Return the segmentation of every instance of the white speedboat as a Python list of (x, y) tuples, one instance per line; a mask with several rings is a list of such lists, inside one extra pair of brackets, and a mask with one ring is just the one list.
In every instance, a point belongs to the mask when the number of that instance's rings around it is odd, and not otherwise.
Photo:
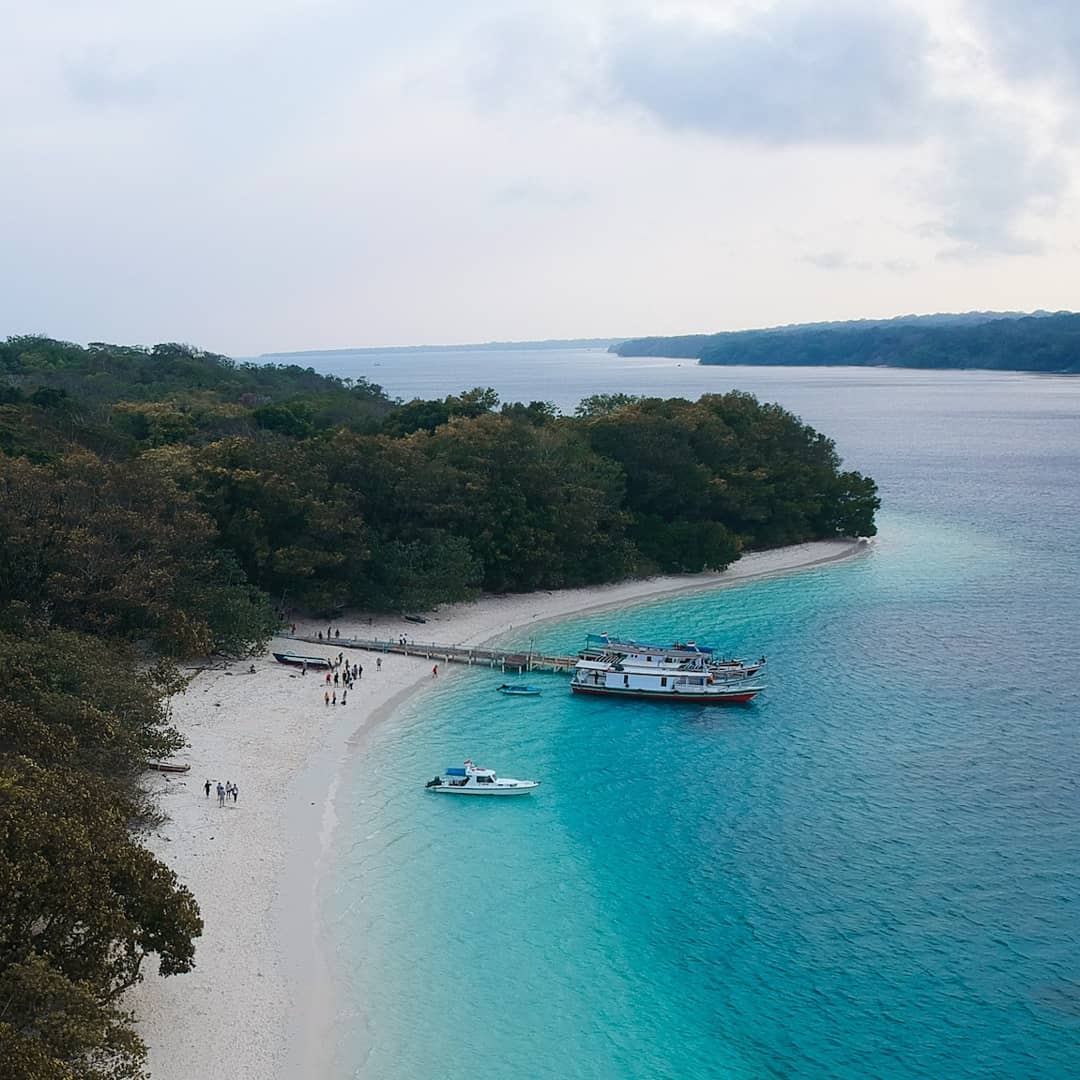
[(462, 768), (447, 768), (445, 780), (442, 776), (437, 776), (426, 784), (426, 789), (439, 793), (462, 795), (493, 796), (509, 796), (526, 794), (541, 785), (539, 781), (514, 779), (505, 777), (498, 777), (493, 770), (476, 766), (470, 761), (466, 761)]

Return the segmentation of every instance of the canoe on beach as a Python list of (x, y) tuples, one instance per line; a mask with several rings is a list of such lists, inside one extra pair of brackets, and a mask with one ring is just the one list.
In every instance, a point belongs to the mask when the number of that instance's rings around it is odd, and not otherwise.
[(272, 655), (280, 663), (292, 666), (302, 667), (306, 663), (309, 668), (329, 668), (333, 666), (331, 661), (325, 657), (309, 656), (304, 656), (292, 653), (276, 653)]
[(170, 773), (185, 773), (191, 770), (191, 765), (188, 763), (176, 763), (156, 761), (148, 762), (148, 768), (161, 772)]

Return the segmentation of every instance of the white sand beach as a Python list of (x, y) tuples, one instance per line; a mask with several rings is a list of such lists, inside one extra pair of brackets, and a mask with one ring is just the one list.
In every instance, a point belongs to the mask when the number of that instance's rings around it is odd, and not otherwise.
[[(270, 655), (229, 665), (215, 664), (197, 674), (173, 704), (173, 721), (190, 743), (176, 758), (193, 766), (187, 775), (151, 777), (167, 820), (147, 842), (196, 894), (205, 924), (193, 973), (161, 980), (152, 963), (125, 1003), (139, 1018), (138, 1029), (150, 1047), (149, 1066), (153, 1080), (178, 1080), (219, 1075), (252, 1080), (314, 1076), (307, 1064), (317, 1059), (304, 1044), (318, 1043), (329, 1000), (318, 957), (320, 942), (314, 920), (316, 886), (333, 829), (336, 780), (356, 737), (393, 711), (405, 696), (431, 682), (431, 663), (423, 658), (385, 655), (378, 672), (373, 654), (349, 649), (345, 655), (364, 670), (345, 707), (323, 705), (324, 678), (279, 665)], [(593, 610), (613, 609), (674, 592), (696, 591), (815, 566), (869, 550), (865, 542), (824, 541), (744, 556), (724, 574), (660, 577), (595, 588), (487, 598), (430, 613), (422, 630), (398, 617), (351, 614), (333, 622), (343, 637), (417, 638), (449, 644), (483, 644), (524, 626)], [(206, 781), (237, 784), (238, 798), (219, 809), (215, 791), (204, 795)], [(296, 644), (282, 637), (271, 642), (271, 651), (290, 651)], [(455, 678), (466, 669), (440, 666), (440, 678)], [(327, 623), (298, 624), (298, 632), (312, 633)]]

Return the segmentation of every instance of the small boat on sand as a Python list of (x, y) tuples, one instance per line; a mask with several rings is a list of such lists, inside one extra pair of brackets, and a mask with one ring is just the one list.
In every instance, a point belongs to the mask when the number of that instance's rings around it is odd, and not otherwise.
[(302, 668), (306, 663), (306, 667), (328, 669), (333, 666), (332, 662), (324, 657), (302, 655), (291, 653), (276, 653), (272, 654), (279, 663)]
[(497, 688), (499, 692), (505, 695), (522, 697), (531, 696), (539, 696), (542, 692), (541, 688), (529, 685), (517, 684), (503, 684)]
[(147, 762), (150, 769), (165, 773), (187, 773), (191, 768), (190, 763), (178, 763), (157, 761)]
[(446, 779), (439, 775), (426, 783), (426, 789), (439, 793), (459, 795), (498, 796), (525, 795), (540, 785), (539, 781), (515, 779), (497, 776), (493, 770), (476, 766), (468, 759), (462, 768), (447, 768)]
[(405, 621), (417, 624), (424, 624), (427, 622), (426, 618), (415, 615), (404, 615), (403, 617)]

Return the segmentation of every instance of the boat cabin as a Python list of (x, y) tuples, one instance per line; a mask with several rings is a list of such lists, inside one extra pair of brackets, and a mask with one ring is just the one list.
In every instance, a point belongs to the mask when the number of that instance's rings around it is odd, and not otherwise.
[(457, 787), (490, 785), (495, 783), (497, 779), (494, 770), (474, 766), (469, 764), (462, 768), (447, 768), (445, 771), (448, 778), (446, 783), (451, 786)]

